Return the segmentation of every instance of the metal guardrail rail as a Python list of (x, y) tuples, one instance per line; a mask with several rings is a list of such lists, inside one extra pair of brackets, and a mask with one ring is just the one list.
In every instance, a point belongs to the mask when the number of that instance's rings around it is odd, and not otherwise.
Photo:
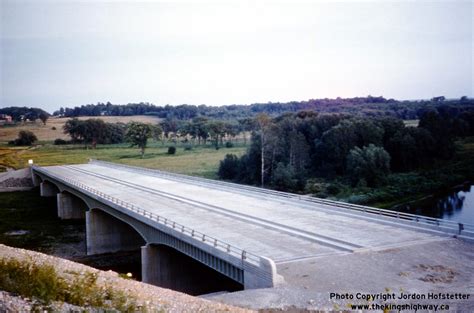
[(256, 187), (243, 185), (238, 184), (179, 174), (159, 170), (114, 163), (92, 159), (88, 162), (93, 163), (102, 164), (109, 167), (120, 168), (125, 168), (137, 172), (147, 173), (155, 176), (169, 178), (181, 181), (193, 182), (210, 186), (220, 189), (244, 190), (249, 192), (280, 197), (297, 201), (301, 201), (328, 206), (351, 210), (357, 212), (368, 214), (375, 214), (379, 216), (387, 217), (397, 219), (401, 221), (407, 221), (415, 223), (420, 226), (425, 226), (438, 227), (442, 232), (465, 236), (474, 239), (474, 224), (463, 223), (413, 214), (382, 209), (336, 201), (295, 194)]
[(106, 194), (96, 189), (90, 187), (84, 184), (69, 178), (59, 177), (46, 169), (36, 166), (32, 166), (34, 170), (49, 176), (62, 183), (79, 189), (84, 192), (89, 193), (103, 200), (108, 201), (125, 209), (127, 209), (164, 226), (187, 235), (194, 239), (199, 240), (208, 245), (218, 249), (226, 253), (242, 260), (242, 262), (247, 262), (256, 266), (260, 265), (261, 257), (257, 255), (232, 245), (213, 237), (163, 217), (132, 204)]

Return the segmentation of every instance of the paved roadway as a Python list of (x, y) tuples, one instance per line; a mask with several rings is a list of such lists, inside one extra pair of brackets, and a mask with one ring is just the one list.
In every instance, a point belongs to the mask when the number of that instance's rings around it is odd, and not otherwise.
[(385, 249), (441, 239), (438, 236), (361, 218), (355, 214), (331, 211), (330, 207), (271, 195), (265, 196), (236, 187), (224, 187), (218, 182), (201, 184), (196, 181), (170, 177), (160, 177), (154, 174), (97, 163), (46, 167), (49, 171), (60, 177), (72, 179), (119, 199), (133, 204), (154, 213), (255, 254), (271, 258), (277, 265), (298, 260), (361, 251)]

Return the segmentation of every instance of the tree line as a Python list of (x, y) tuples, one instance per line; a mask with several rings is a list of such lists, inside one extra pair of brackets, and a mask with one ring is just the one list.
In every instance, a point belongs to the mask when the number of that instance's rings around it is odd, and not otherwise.
[(248, 151), (242, 156), (228, 155), (221, 161), (218, 174), (220, 178), (248, 184), (268, 186), (281, 190), (300, 192), (305, 189), (308, 180), (317, 177), (331, 178), (344, 177), (354, 186), (378, 186), (384, 184), (388, 174), (392, 172), (407, 172), (418, 168), (437, 159), (450, 159), (455, 151), (454, 138), (474, 135), (474, 110), (468, 111), (451, 106), (440, 106), (439, 108), (427, 110), (421, 116), (418, 127), (407, 127), (401, 119), (393, 117), (362, 117), (344, 114), (320, 114), (310, 111), (303, 111), (296, 113), (287, 113), (274, 118), (262, 113), (255, 118), (255, 126)]
[(232, 120), (255, 117), (258, 113), (268, 113), (272, 118), (287, 112), (310, 111), (321, 113), (342, 113), (363, 116), (390, 116), (405, 119), (417, 119), (427, 110), (441, 106), (455, 106), (465, 108), (474, 108), (474, 100), (464, 96), (459, 99), (446, 99), (442, 96), (433, 98), (429, 100), (404, 101), (368, 96), (364, 97), (327, 99), (313, 99), (306, 101), (256, 103), (249, 105), (233, 105), (219, 106), (191, 105), (185, 104), (174, 106), (167, 105), (159, 106), (149, 103), (130, 103), (125, 105), (106, 103), (88, 104), (72, 108), (62, 107), (52, 115), (66, 117), (91, 116), (120, 116), (143, 115), (153, 115), (162, 118), (171, 118), (179, 120), (187, 120), (199, 117), (222, 120)]
[[(236, 123), (232, 123), (224, 121), (212, 120), (205, 118), (196, 118), (188, 121), (184, 121), (168, 118), (155, 125), (135, 122), (131, 122), (127, 124), (121, 123), (107, 123), (100, 119), (94, 118), (83, 120), (76, 118), (72, 118), (67, 121), (63, 128), (64, 133), (70, 135), (71, 139), (69, 142), (61, 139), (55, 139), (55, 144), (59, 145), (71, 143), (76, 144), (83, 144), (87, 147), (95, 148), (97, 144), (114, 144), (128, 142), (139, 147), (142, 155), (144, 154), (148, 139), (152, 138), (157, 141), (161, 141), (163, 145), (167, 143), (175, 145), (179, 142), (191, 145), (205, 145), (210, 143), (217, 149), (225, 145), (228, 147), (232, 145), (232, 141), (236, 136), (252, 129), (252, 120), (242, 120)], [(244, 133), (243, 138), (246, 138)]]

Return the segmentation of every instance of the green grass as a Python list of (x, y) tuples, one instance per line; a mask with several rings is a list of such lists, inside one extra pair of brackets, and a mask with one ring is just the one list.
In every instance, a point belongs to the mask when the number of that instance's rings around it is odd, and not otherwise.
[(76, 145), (56, 146), (51, 144), (47, 144), (33, 148), (0, 147), (0, 164), (18, 169), (27, 166), (29, 158), (33, 160), (35, 164), (42, 166), (85, 163), (91, 158), (121, 163), (125, 164), (159, 169), (167, 171), (210, 178), (216, 178), (219, 162), (229, 153), (240, 155), (246, 152), (246, 147), (242, 145), (230, 148), (221, 148), (217, 150), (209, 145), (205, 146), (196, 146), (191, 150), (186, 151), (183, 144), (177, 146), (176, 154), (170, 156), (167, 152), (169, 145), (163, 145), (159, 142), (152, 142), (146, 150), (143, 160), (137, 148), (131, 148), (128, 144), (108, 145), (100, 145), (95, 149), (86, 149), (81, 145)]
[[(36, 188), (29, 191), (22, 191), (16, 192), (0, 193), (0, 242), (7, 245), (46, 252), (48, 252), (51, 246), (57, 243), (78, 242), (77, 238), (71, 230), (84, 231), (84, 222), (69, 220), (63, 221), (57, 218), (56, 205), (56, 197), (51, 197), (45, 198), (39, 196), (39, 190)], [(21, 230), (28, 231), (23, 235), (9, 235), (5, 233)]]

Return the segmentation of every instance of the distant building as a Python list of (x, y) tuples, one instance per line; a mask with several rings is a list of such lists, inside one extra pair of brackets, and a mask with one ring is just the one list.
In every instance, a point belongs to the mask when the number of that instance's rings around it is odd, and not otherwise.
[(0, 125), (9, 124), (11, 124), (13, 121), (12, 116), (5, 114), (0, 114)]

